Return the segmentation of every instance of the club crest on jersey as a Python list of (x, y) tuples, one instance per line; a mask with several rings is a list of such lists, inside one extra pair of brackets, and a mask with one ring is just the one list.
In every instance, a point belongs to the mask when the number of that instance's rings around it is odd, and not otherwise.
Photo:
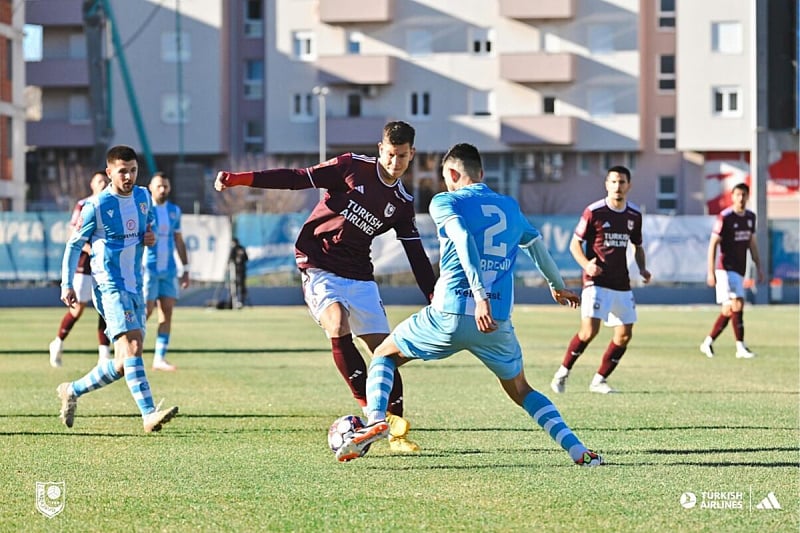
[(132, 219), (130, 219), (126, 221), (126, 228), (130, 231), (134, 230), (136, 226), (136, 222)]
[(394, 213), (396, 209), (394, 205), (388, 202), (384, 210), (384, 216), (387, 217), (391, 217)]
[(627, 227), (629, 231), (632, 231), (634, 228), (634, 221), (630, 219), (628, 220), (627, 221)]
[(143, 215), (147, 214), (148, 209), (148, 205), (147, 202), (143, 202), (139, 204), (139, 206), (140, 210)]

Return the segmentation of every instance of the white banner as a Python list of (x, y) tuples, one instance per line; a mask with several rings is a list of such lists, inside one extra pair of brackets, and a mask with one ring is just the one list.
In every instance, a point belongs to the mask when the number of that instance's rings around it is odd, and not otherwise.
[(182, 234), (187, 250), (190, 268), (190, 279), (207, 282), (225, 282), (227, 267), (231, 246), (231, 224), (229, 219), (223, 216), (203, 215), (193, 215), (183, 214), (181, 220)]

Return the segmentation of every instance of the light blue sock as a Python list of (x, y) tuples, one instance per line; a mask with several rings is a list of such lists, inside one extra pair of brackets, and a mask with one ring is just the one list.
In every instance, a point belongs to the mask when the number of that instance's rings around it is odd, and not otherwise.
[(83, 377), (73, 382), (71, 386), (76, 397), (100, 388), (110, 384), (122, 377), (115, 369), (113, 359), (99, 364)]
[(579, 460), (587, 449), (567, 425), (554, 405), (547, 397), (536, 391), (532, 391), (524, 398), (523, 407), (528, 414), (567, 452), (573, 460)]
[(129, 357), (124, 360), (125, 379), (129, 389), (139, 409), (143, 416), (152, 413), (155, 409), (148, 381), (145, 373), (144, 364), (142, 357)]
[(169, 343), (170, 335), (169, 333), (159, 333), (157, 336), (154, 353), (156, 359), (164, 360), (166, 357)]
[(396, 363), (390, 357), (377, 357), (373, 358), (369, 366), (366, 384), (367, 406), (367, 411), (370, 423), (376, 420), (380, 420), (385, 419), (389, 396), (393, 386)]

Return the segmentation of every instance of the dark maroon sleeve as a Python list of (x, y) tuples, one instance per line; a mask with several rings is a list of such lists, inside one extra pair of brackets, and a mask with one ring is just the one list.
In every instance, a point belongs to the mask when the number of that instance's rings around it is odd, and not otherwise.
[(258, 171), (254, 172), (252, 187), (271, 189), (285, 189), (296, 190), (314, 188), (341, 191), (347, 190), (348, 186), (344, 179), (350, 167), (352, 159), (348, 153), (336, 157), (311, 167), (295, 169), (275, 169)]
[(400, 240), (403, 246), (411, 267), (413, 273), (419, 287), (430, 303), (432, 297), (436, 280), (432, 266), (420, 239), (413, 239), (411, 240)]
[(279, 169), (274, 169), (257, 171), (253, 172), (253, 176), (252, 187), (267, 189), (281, 189), (296, 190), (312, 188), (314, 186), (310, 179), (307, 169), (290, 169), (283, 168)]

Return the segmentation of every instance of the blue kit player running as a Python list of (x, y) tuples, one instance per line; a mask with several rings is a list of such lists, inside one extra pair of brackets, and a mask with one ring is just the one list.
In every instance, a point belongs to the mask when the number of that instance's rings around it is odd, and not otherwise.
[(95, 306), (106, 322), (108, 335), (114, 342), (115, 359), (100, 363), (85, 376), (75, 381), (60, 384), (56, 390), (62, 405), (60, 418), (67, 427), (72, 427), (77, 406), (77, 399), (82, 395), (110, 384), (123, 377), (141, 413), (145, 432), (157, 431), (178, 413), (177, 406), (162, 411), (154, 405), (142, 358), (142, 350), (145, 322), (145, 306), (142, 289), (142, 259), (144, 246), (153, 246), (157, 238), (150, 228), (154, 222), (150, 195), (146, 189), (135, 185), (138, 170), (136, 153), (131, 147), (119, 145), (111, 148), (107, 154), (107, 172), (112, 184), (99, 194), (89, 199), (82, 209), (75, 231), (67, 242), (62, 267), (62, 283), (61, 300), (70, 307), (78, 302), (72, 282), (83, 244), (88, 242), (93, 250), (91, 261)]
[(144, 291), (148, 319), (157, 305), (158, 308), (158, 327), (152, 370), (175, 371), (177, 367), (166, 360), (171, 331), (171, 321), (173, 310), (178, 298), (178, 270), (175, 258), (176, 252), (182, 264), (182, 273), (180, 279), (181, 288), (186, 289), (189, 285), (189, 266), (187, 253), (181, 230), (181, 208), (167, 199), (171, 189), (170, 181), (164, 174), (159, 172), (152, 177), (149, 186), (153, 201), (153, 209), (155, 216), (154, 228), (157, 238), (156, 244), (145, 251)]
[(580, 297), (565, 288), (563, 280), (538, 231), (527, 221), (514, 199), (494, 192), (484, 184), (480, 154), (473, 145), (457, 143), (443, 158), (443, 176), (448, 192), (437, 194), (431, 202), (430, 213), (436, 224), (440, 243), (440, 276), (436, 284), (432, 303), (400, 324), (375, 350), (367, 377), (368, 425), (345, 442), (336, 454), (338, 460), (347, 461), (362, 456), (370, 443), (387, 436), (386, 409), (396, 367), (414, 359), (426, 361), (444, 359), (462, 350), (470, 351), (497, 376), (509, 397), (526, 411), (570, 456), (575, 463), (584, 466), (603, 465), (602, 457), (586, 448), (565, 423), (550, 400), (530, 386), (524, 375), (522, 353), (511, 322), (513, 302), (513, 272), (519, 249), (529, 255), (548, 282), (554, 300), (576, 309)]

